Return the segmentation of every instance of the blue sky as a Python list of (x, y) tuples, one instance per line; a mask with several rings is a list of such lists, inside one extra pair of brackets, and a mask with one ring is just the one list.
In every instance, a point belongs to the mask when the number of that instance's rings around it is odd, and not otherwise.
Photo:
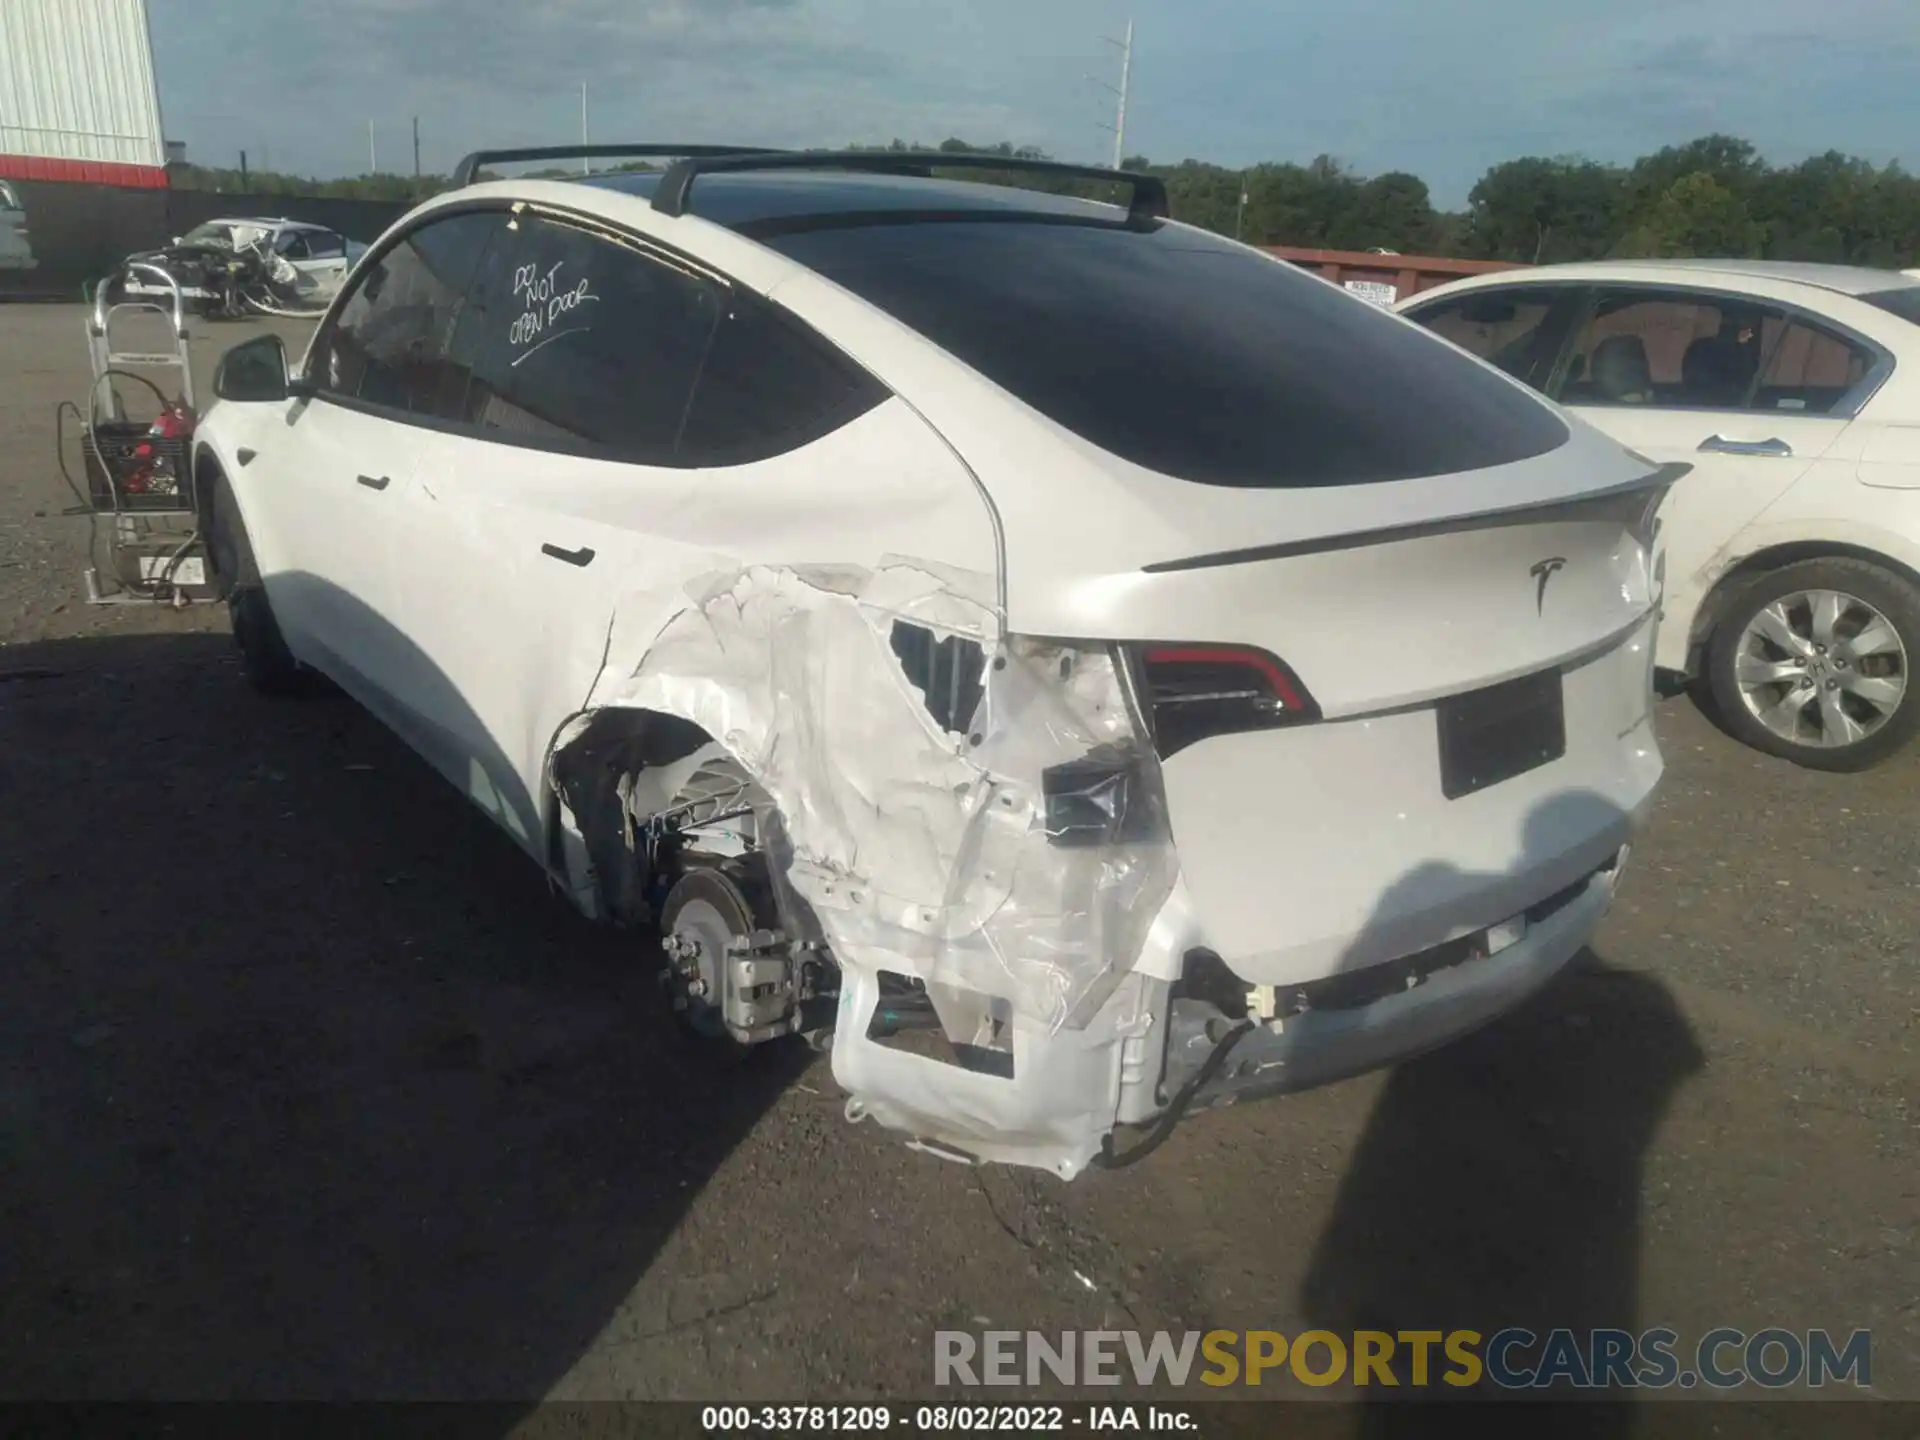
[(420, 116), (425, 168), (442, 171), (473, 147), (577, 140), (584, 81), (593, 138), (806, 145), (892, 138), (1010, 140), (1072, 159), (1110, 159), (1113, 98), (1098, 82), (1118, 83), (1118, 48), (1102, 42), (1137, 22), (1127, 150), (1165, 162), (1191, 156), (1233, 165), (1333, 154), (1366, 172), (1407, 169), (1427, 179), (1441, 205), (1458, 206), (1486, 166), (1513, 155), (1575, 153), (1617, 161), (1718, 128), (1751, 139), (1775, 161), (1837, 148), (1880, 162), (1920, 156), (1920, 0), (1600, 0), (1345, 0), (1325, 7), (1246, 0), (457, 0), (150, 0), (166, 129), (203, 162), (233, 164), (244, 146), (252, 164), (333, 176), (367, 169), (370, 120), (382, 169), (411, 169), (411, 117)]

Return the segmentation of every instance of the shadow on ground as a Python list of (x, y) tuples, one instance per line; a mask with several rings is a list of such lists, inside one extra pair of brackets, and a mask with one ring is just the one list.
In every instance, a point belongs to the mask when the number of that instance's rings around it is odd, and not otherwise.
[[(1484, 1343), (1511, 1326), (1539, 1337), (1505, 1352), (1515, 1371), (1540, 1365), (1550, 1331), (1572, 1329), (1584, 1350), (1588, 1330), (1613, 1327), (1637, 1333), (1660, 1320), (1638, 1314), (1642, 1216), (1658, 1214), (1663, 1199), (1645, 1188), (1642, 1163), (1675, 1091), (1705, 1060), (1668, 988), (1649, 975), (1614, 969), (1587, 952), (1545, 992), (1498, 1024), (1396, 1069), (1386, 1082), (1344, 1175), (1331, 1222), (1320, 1238), (1302, 1288), (1302, 1310), (1311, 1324), (1337, 1333), (1478, 1330)], [(1458, 1389), (1439, 1378), (1461, 1370), (1435, 1344), (1431, 1351), (1430, 1383), (1418, 1398), (1488, 1400), (1503, 1395), (1489, 1377)], [(1388, 1402), (1362, 1412), (1355, 1434), (1427, 1433), (1435, 1418)], [(1615, 1436), (1631, 1433), (1632, 1414), (1608, 1409), (1552, 1419), (1554, 1433)], [(1564, 1381), (1543, 1393), (1518, 1392), (1512, 1398), (1574, 1398)], [(1373, 1388), (1363, 1398), (1384, 1402), (1413, 1395)], [(1404, 1388), (1410, 1378), (1404, 1346), (1394, 1366)]]
[(652, 956), (637, 938), (594, 929), (548, 893), (537, 868), (382, 729), (344, 698), (272, 703), (246, 690), (226, 637), (176, 635), (49, 642), (0, 651), (0, 1334), (0, 1396), (28, 1398), (538, 1398), (582, 1354), (719, 1165), (795, 1072), (784, 1058), (721, 1082), (672, 1033), (654, 989)]
[[(1577, 1378), (1588, 1379), (1589, 1332), (1603, 1328), (1639, 1333), (1640, 1226), (1644, 1195), (1643, 1162), (1678, 1086), (1705, 1062), (1689, 1025), (1667, 987), (1648, 975), (1609, 968), (1584, 950), (1538, 992), (1496, 1022), (1397, 1067), (1385, 1081), (1345, 1169), (1332, 1211), (1301, 1283), (1300, 1310), (1309, 1325), (1355, 1344), (1356, 1331), (1393, 1338), (1387, 1369), (1345, 1371), (1363, 1401), (1356, 1433), (1387, 1436), (1432, 1426), (1433, 1416), (1393, 1402), (1404, 1399), (1495, 1399), (1511, 1395), (1516, 1373), (1549, 1373), (1556, 1330), (1578, 1337)], [(1529, 811), (1513, 871), (1468, 875), (1440, 857), (1413, 868), (1380, 896), (1357, 950), (1405, 951), (1393, 927), (1466, 893), (1497, 913), (1513, 913), (1552, 885), (1584, 886), (1593, 867), (1632, 835), (1633, 823), (1611, 798), (1576, 787), (1550, 794)], [(1525, 946), (1436, 977), (1486, 984)], [(1621, 1412), (1585, 1413), (1567, 1433), (1617, 1435), (1631, 1418)], [(1530, 935), (1542, 935), (1566, 916), (1535, 906)], [(1450, 1353), (1443, 1338), (1476, 1331), (1481, 1342)], [(1518, 1391), (1525, 1399), (1577, 1395), (1569, 1382), (1548, 1391)], [(1500, 1332), (1531, 1331), (1531, 1338), (1509, 1345)], [(1425, 1333), (1425, 1377), (1416, 1367)]]

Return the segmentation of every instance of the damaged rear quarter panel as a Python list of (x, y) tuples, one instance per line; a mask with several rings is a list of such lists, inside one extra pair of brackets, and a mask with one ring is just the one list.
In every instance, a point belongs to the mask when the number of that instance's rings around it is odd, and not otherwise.
[[(653, 711), (694, 721), (743, 765), (780, 808), (793, 862), (784, 882), (812, 908), (844, 973), (834, 1069), (862, 1116), (981, 1155), (1076, 1172), (1112, 1125), (1120, 1058), (1117, 1028), (1138, 1006), (1111, 1003), (1172, 880), (1171, 844), (1056, 848), (1045, 833), (1039, 772), (1098, 746), (1130, 743), (1132, 725), (1106, 652), (1065, 655), (1037, 643), (1006, 653), (995, 517), (970, 472), (913, 408), (895, 399), (802, 451), (774, 462), (710, 471), (669, 471), (464, 442), (408, 495), (420, 544), (452, 532), (468, 567), (420, 566), (411, 577), (434, 614), (460, 688), (532, 796), (549, 794), (547, 761), (610, 707)], [(1012, 1015), (1016, 1078), (984, 1076), (868, 1042), (864, 1028), (882, 969), (1005, 1001)], [(980, 696), (970, 728), (945, 725), (902, 665), (895, 625), (978, 649)], [(577, 818), (561, 807), (559, 841), (574, 896), (591, 905), (592, 876)], [(559, 565), (541, 554), (540, 541), (595, 551), (590, 566)], [(474, 615), (499, 613), (507, 600), (511, 624), (476, 625)]]
[[(684, 602), (687, 585), (699, 577), (755, 564), (841, 564), (867, 568), (893, 550), (927, 555), (968, 573), (996, 576), (997, 557), (990, 517), (969, 474), (908, 407), (890, 400), (811, 445), (769, 461), (714, 469), (672, 469), (514, 446), (458, 435), (435, 435), (417, 477), (390, 508), (402, 606), (413, 642), (431, 659), (433, 676), (409, 701), (462, 752), (451, 766), (461, 774), (481, 764), (487, 784), (521, 813), (542, 813), (547, 756), (562, 725), (591, 703), (604, 665), (624, 659), (629, 668)], [(552, 550), (591, 557), (584, 565), (557, 559)]]
[[(748, 771), (781, 814), (792, 857), (782, 879), (818, 919), (842, 972), (842, 1010), (835, 1037), (835, 1073), (855, 1097), (849, 1111), (973, 1153), (1075, 1172), (1113, 1123), (1120, 1038), (1141, 1007), (1132, 992), (1113, 1002), (1173, 886), (1177, 866), (1157, 792), (1157, 760), (1140, 744), (1109, 653), (999, 635), (989, 579), (913, 557), (885, 557), (876, 567), (763, 565), (716, 572), (689, 582), (665, 624), (618, 615), (590, 712), (616, 706), (682, 717), (695, 723)], [(879, 1049), (864, 1036), (882, 970), (1009, 1006), (1014, 1076), (986, 1076)], [(1095, 752), (1128, 756), (1141, 778), (1135, 800), (1147, 820), (1126, 842), (1060, 846), (1049, 833), (1043, 772)], [(981, 648), (984, 693), (964, 728), (947, 729), (902, 667), (893, 639), (902, 624)]]

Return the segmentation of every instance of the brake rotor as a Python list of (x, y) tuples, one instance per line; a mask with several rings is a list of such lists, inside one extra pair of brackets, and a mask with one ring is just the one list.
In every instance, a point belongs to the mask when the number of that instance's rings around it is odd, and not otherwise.
[(750, 938), (756, 931), (778, 929), (765, 883), (757, 883), (745, 867), (735, 864), (724, 867), (703, 867), (687, 871), (671, 888), (662, 908), (660, 926), (667, 967), (663, 977), (677, 1016), (694, 1033), (711, 1039), (730, 1039), (722, 1008), (729, 949), (734, 941)]

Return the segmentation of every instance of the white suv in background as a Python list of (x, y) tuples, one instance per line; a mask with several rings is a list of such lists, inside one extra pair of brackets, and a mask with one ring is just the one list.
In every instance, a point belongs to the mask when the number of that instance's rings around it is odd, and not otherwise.
[(1662, 669), (1687, 678), (1725, 728), (1754, 747), (1823, 770), (1862, 770), (1891, 756), (1920, 730), (1920, 697), (1911, 670), (1920, 659), (1920, 278), (1910, 274), (1814, 264), (1685, 260), (1569, 264), (1473, 277), (1427, 291), (1400, 306), (1402, 313), (1529, 384), (1641, 454), (1694, 467), (1672, 490), (1662, 517), (1671, 565), (1658, 660)]
[(1262, 253), (1168, 220), (1155, 179), (994, 159), (985, 167), (1124, 184), (1126, 207), (936, 177), (912, 157), (713, 152), (650, 174), (464, 184), (405, 216), (357, 267), (296, 368), (271, 336), (229, 351), (195, 453), (213, 552), (248, 672), (263, 689), (295, 690), (319, 670), (387, 721), (508, 832), (589, 914), (661, 932), (676, 1007), (722, 1048), (803, 1035), (829, 1048), (850, 1118), (872, 1117), (937, 1153), (1076, 1173), (1123, 1160), (1117, 1127), (1172, 1124), (1191, 1107), (1326, 1083), (1442, 1043), (1508, 1010), (1558, 972), (1593, 934), (1663, 766), (1648, 720), (1660, 563), (1651, 519), (1671, 476), (1409, 324)]

